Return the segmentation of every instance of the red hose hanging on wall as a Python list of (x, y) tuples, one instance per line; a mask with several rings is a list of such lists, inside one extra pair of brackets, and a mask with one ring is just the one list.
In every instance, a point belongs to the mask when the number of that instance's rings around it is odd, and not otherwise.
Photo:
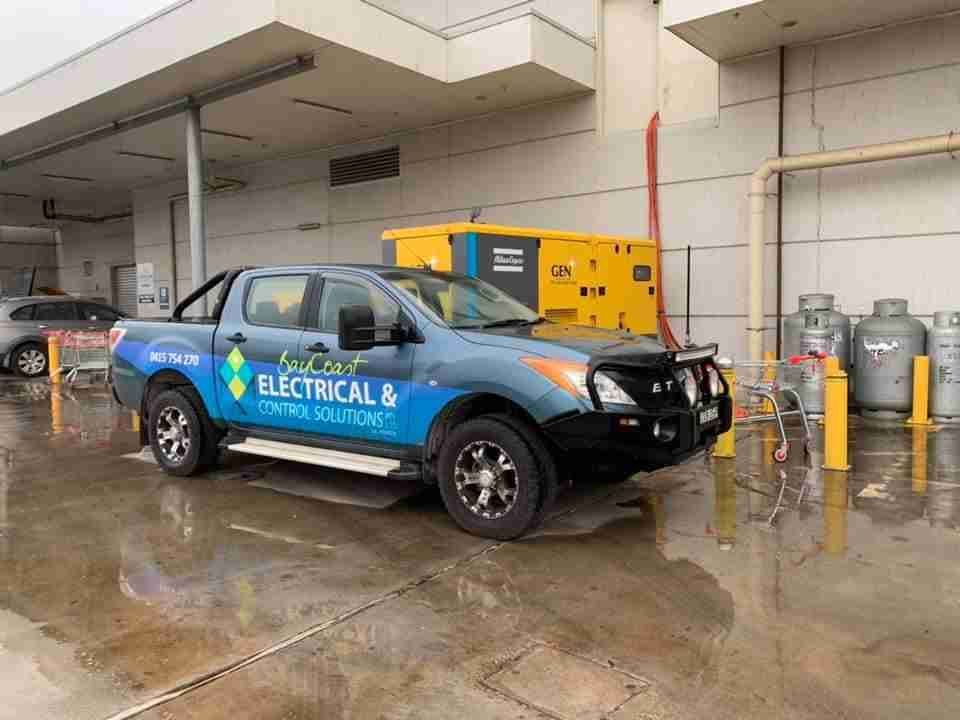
[(657, 268), (656, 303), (658, 327), (663, 342), (669, 349), (678, 349), (682, 346), (674, 334), (667, 318), (663, 291), (664, 279), (659, 204), (658, 181), (658, 133), (661, 115), (657, 111), (652, 117), (646, 132), (646, 141), (648, 192), (648, 234), (656, 242)]

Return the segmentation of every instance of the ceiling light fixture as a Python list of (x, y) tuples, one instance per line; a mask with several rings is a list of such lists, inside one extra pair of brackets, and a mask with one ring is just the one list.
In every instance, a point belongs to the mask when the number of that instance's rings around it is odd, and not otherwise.
[(115, 151), (116, 155), (162, 161), (171, 162), (176, 162), (176, 158), (172, 157), (153, 154), (122, 150), (120, 151)]
[(347, 115), (353, 115), (353, 111), (345, 108), (300, 98), (293, 98), (292, 103), (330, 111)]
[(93, 178), (81, 176), (75, 176), (43, 173), (42, 176), (53, 180), (61, 181), (84, 182), (86, 183), (95, 182)]
[(250, 142), (254, 140), (254, 137), (230, 132), (205, 128), (202, 128), (202, 133), (212, 135), (224, 137), (246, 141)]

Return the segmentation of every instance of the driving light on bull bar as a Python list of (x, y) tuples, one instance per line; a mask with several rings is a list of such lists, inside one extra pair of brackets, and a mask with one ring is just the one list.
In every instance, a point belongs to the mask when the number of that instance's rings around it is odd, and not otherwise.
[(700, 392), (694, 371), (690, 368), (675, 370), (675, 377), (682, 387), (691, 408), (696, 407), (700, 398)]
[[(589, 400), (590, 396), (586, 381), (587, 369), (586, 364), (542, 358), (520, 358), (523, 363), (573, 395)], [(595, 372), (594, 381), (600, 401), (604, 404), (614, 404), (635, 406), (636, 402), (609, 376), (602, 372)]]
[(652, 433), (655, 438), (660, 441), (666, 443), (672, 442), (676, 438), (678, 430), (676, 423), (670, 420), (658, 420), (653, 424)]
[(719, 373), (716, 368), (712, 366), (708, 366), (706, 369), (708, 384), (708, 388), (711, 398), (716, 398), (722, 393), (722, 385)]

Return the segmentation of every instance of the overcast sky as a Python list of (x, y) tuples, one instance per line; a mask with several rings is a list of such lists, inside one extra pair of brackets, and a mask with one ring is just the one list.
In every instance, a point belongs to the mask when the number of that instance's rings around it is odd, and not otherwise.
[(0, 92), (32, 75), (45, 69), (174, 3), (175, 0), (0, 0)]

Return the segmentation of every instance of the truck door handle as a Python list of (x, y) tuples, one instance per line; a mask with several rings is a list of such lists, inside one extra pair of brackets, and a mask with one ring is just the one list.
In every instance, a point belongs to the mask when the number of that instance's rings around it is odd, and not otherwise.
[(305, 350), (312, 353), (317, 353), (324, 354), (329, 352), (330, 348), (322, 342), (319, 342), (312, 344), (305, 347)]
[(236, 344), (240, 344), (246, 342), (246, 337), (241, 333), (238, 332), (228, 337), (227, 336), (226, 340)]

